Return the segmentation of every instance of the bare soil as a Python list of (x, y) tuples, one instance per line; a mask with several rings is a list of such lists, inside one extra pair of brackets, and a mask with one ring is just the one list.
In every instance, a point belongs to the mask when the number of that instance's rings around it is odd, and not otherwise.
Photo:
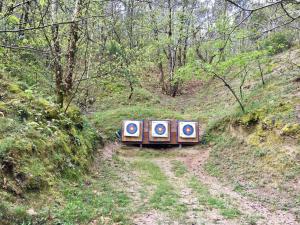
[[(122, 148), (120, 144), (111, 144), (104, 148), (104, 157), (109, 160), (115, 153), (119, 157), (126, 163), (130, 163), (141, 158), (140, 151), (149, 151), (159, 153), (152, 157), (147, 157), (146, 159), (156, 164), (166, 176), (168, 180), (179, 193), (179, 201), (187, 207), (185, 215), (181, 218), (171, 218), (168, 214), (157, 209), (150, 209), (145, 212), (137, 210), (142, 206), (148, 208), (148, 201), (147, 196), (141, 196), (141, 189), (144, 187), (137, 178), (139, 175), (136, 170), (128, 173), (120, 174), (120, 176), (127, 176), (124, 185), (133, 200), (132, 208), (134, 206), (133, 215), (130, 217), (135, 225), (177, 224), (255, 224), (260, 225), (264, 224), (277, 225), (296, 225), (300, 224), (293, 212), (290, 210), (281, 210), (268, 203), (259, 201), (259, 198), (251, 198), (234, 190), (234, 187), (227, 183), (225, 183), (206, 173), (204, 166), (209, 156), (210, 148), (205, 148), (197, 146), (185, 149), (176, 149), (168, 150), (142, 149), (131, 147)], [(188, 181), (191, 176), (195, 176), (203, 184), (208, 187), (210, 195), (220, 198), (225, 198), (242, 213), (240, 217), (232, 219), (228, 219), (221, 215), (218, 210), (200, 204), (196, 194), (188, 185)], [(172, 169), (172, 160), (181, 161), (189, 171), (183, 177), (177, 177)], [(257, 193), (262, 195), (265, 193)]]

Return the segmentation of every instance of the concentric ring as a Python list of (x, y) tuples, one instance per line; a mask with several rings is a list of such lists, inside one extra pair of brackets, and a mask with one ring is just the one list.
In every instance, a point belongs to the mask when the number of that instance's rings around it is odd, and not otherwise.
[(188, 124), (183, 127), (183, 133), (187, 136), (189, 136), (193, 135), (194, 131), (194, 127)]
[(156, 134), (160, 135), (164, 135), (166, 132), (166, 128), (164, 124), (158, 124), (154, 127), (156, 128), (154, 129)]
[(133, 123), (129, 123), (126, 128), (126, 131), (130, 134), (135, 134), (136, 133), (138, 129), (137, 125)]

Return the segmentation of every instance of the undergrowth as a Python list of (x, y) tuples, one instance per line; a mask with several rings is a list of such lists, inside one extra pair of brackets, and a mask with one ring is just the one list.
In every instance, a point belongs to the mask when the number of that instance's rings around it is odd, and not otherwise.
[(60, 179), (77, 179), (86, 172), (92, 160), (94, 151), (100, 139), (95, 131), (77, 108), (72, 105), (65, 114), (59, 107), (20, 82), (10, 80), (2, 79), (0, 86), (1, 91), (0, 96), (0, 110), (4, 116), (0, 116), (0, 194), (1, 206), (5, 211), (0, 217), (0, 221), (20, 224), (20, 220), (27, 220), (28, 215), (23, 207), (15, 207), (11, 204), (14, 197), (26, 197), (33, 193), (37, 196), (42, 192), (50, 189), (58, 183)]

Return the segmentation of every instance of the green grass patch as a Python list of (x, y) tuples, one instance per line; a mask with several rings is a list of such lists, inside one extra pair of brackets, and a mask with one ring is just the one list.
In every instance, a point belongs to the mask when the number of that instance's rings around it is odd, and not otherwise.
[(151, 196), (148, 196), (151, 207), (163, 211), (167, 211), (172, 216), (179, 216), (185, 213), (187, 209), (185, 205), (179, 203), (179, 196), (174, 187), (169, 182), (167, 177), (161, 170), (158, 166), (151, 162), (144, 160), (139, 160), (132, 163), (133, 168), (141, 172), (143, 176), (141, 180), (147, 186), (151, 185), (155, 187), (155, 189)]
[(121, 124), (122, 120), (127, 119), (151, 119), (149, 118), (156, 119), (182, 119), (182, 117), (179, 113), (158, 107), (133, 106), (129, 107), (121, 107), (121, 108), (95, 113), (92, 118), (93, 123), (98, 127), (101, 132), (102, 136), (107, 140), (114, 140), (116, 131), (121, 128)]
[(220, 212), (225, 218), (232, 219), (240, 216), (241, 214), (239, 210), (229, 205), (230, 204), (223, 199), (222, 199), (215, 197), (210, 194), (209, 190), (206, 186), (199, 182), (199, 181), (196, 177), (192, 177), (189, 183), (190, 188), (192, 188), (197, 194), (198, 200), (199, 198), (199, 203), (208, 207), (211, 207), (219, 210)]
[(104, 181), (95, 183), (91, 187), (87, 187), (85, 183), (80, 183), (80, 185), (76, 187), (69, 186), (64, 188), (64, 192), (65, 202), (63, 208), (56, 209), (54, 213), (58, 220), (64, 223), (71, 224), (76, 224), (81, 223), (85, 224), (94, 219), (105, 217), (110, 219), (112, 223), (128, 224), (128, 220), (127, 215), (128, 211), (127, 207), (131, 201), (125, 192), (120, 191), (116, 191), (110, 184), (104, 183), (108, 181), (106, 180)]
[(151, 150), (146, 148), (141, 151), (138, 149), (130, 147), (122, 147), (121, 149), (117, 150), (117, 152), (120, 156), (121, 155), (128, 157), (137, 157), (145, 159), (162, 158), (169, 158), (182, 157), (186, 156), (186, 153), (176, 149), (165, 149), (159, 150), (161, 149)]
[(175, 174), (175, 176), (180, 177), (181, 177), (185, 174), (187, 173), (187, 169), (185, 165), (180, 161), (176, 160), (172, 160), (174, 161), (171, 161), (172, 166), (172, 170)]
[(99, 177), (94, 177), (86, 176), (73, 183), (68, 182), (64, 182), (59, 186), (59, 190), (62, 190), (62, 204), (58, 207), (54, 207), (54, 216), (59, 223), (66, 224), (87, 224), (91, 221), (95, 220), (100, 224), (132, 224), (129, 217), (132, 211), (131, 200), (128, 194), (124, 191), (123, 187), (120, 183), (119, 170), (125, 170), (126, 168), (122, 160), (114, 158), (112, 162), (113, 163), (103, 162), (99, 165), (97, 169)]
[(220, 171), (220, 170), (213, 162), (209, 161), (206, 164), (205, 162), (204, 169), (211, 175), (217, 177), (219, 177), (221, 172)]

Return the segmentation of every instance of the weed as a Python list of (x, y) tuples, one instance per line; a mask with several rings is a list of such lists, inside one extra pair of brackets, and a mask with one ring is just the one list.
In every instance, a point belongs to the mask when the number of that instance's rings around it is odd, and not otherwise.
[(172, 162), (171, 160), (172, 165), (172, 169), (177, 177), (181, 177), (185, 174), (187, 173), (187, 169), (183, 163), (177, 160), (173, 160)]
[(186, 212), (187, 209), (185, 205), (179, 203), (179, 196), (173, 186), (169, 183), (168, 179), (158, 166), (151, 162), (144, 160), (139, 160), (141, 161), (136, 161), (132, 164), (133, 168), (143, 172), (144, 176), (141, 180), (146, 185), (151, 185), (155, 187), (154, 192), (150, 198), (150, 202), (152, 207), (160, 210), (169, 212), (172, 216), (179, 216)]
[(230, 219), (235, 218), (240, 216), (241, 214), (239, 210), (235, 208), (230, 206), (229, 203), (222, 199), (220, 199), (211, 195), (207, 187), (200, 183), (196, 177), (192, 177), (189, 183), (189, 185), (197, 194), (198, 200), (199, 198), (199, 203), (208, 207), (213, 207), (211, 208), (219, 209), (221, 214), (222, 215), (226, 218)]
[(219, 168), (211, 161), (208, 161), (204, 166), (205, 170), (211, 175), (217, 177), (219, 177), (221, 173)]

